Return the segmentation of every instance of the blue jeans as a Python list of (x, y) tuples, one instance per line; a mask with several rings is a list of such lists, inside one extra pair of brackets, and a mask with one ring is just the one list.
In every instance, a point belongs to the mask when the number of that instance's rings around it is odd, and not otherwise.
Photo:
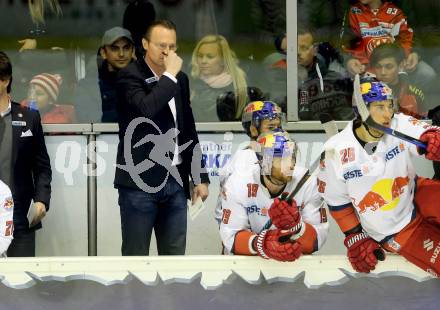
[(177, 183), (173, 177), (169, 176), (168, 180), (164, 187), (157, 193), (148, 193), (138, 190), (127, 188), (118, 188), (121, 220), (122, 240), (122, 256), (149, 255), (149, 249), (152, 231), (154, 227), (158, 253), (160, 255), (185, 255), (187, 223), (187, 203), (184, 189)]

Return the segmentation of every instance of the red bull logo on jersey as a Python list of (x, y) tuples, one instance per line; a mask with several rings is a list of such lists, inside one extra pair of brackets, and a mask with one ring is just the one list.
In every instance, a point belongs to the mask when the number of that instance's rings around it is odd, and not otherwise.
[(364, 213), (368, 210), (374, 212), (378, 210), (384, 211), (388, 211), (392, 210), (396, 208), (400, 200), (400, 196), (404, 193), (404, 189), (409, 183), (409, 179), (406, 175), (406, 177), (398, 177), (394, 179), (382, 179), (377, 182), (372, 186), (370, 191), (366, 194), (358, 204), (354, 200), (354, 204), (357, 208), (360, 214)]
[(12, 197), (7, 197), (5, 200), (3, 207), (6, 211), (12, 210), (14, 204), (13, 201)]

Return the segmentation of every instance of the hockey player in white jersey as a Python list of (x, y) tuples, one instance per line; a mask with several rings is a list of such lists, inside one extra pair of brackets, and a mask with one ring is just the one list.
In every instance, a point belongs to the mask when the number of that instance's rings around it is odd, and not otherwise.
[(215, 218), (219, 224), (222, 216), (221, 205), (221, 196), (223, 192), (223, 185), (232, 172), (245, 166), (252, 165), (255, 163), (247, 161), (246, 157), (239, 155), (243, 152), (252, 147), (256, 139), (260, 134), (268, 132), (278, 128), (282, 128), (286, 118), (280, 107), (274, 101), (254, 101), (247, 104), (242, 113), (242, 124), (243, 128), (250, 139), (250, 145), (244, 149), (239, 149), (227, 163), (219, 172), (220, 193), (215, 210)]
[(12, 195), (10, 190), (8, 186), (0, 180), (0, 205), (1, 203), (0, 212), (0, 257), (5, 257), (8, 248), (13, 238), (13, 213), (14, 205)]
[[(222, 218), (220, 226), (220, 233), (222, 241), (228, 253), (238, 255), (258, 255), (264, 258), (270, 258), (280, 261), (294, 261), (303, 254), (309, 254), (316, 251), (322, 246), (326, 239), (328, 231), (328, 225), (323, 202), (318, 192), (316, 177), (312, 175), (291, 200), (287, 201), (286, 196), (293, 191), (307, 169), (298, 166), (295, 161), (297, 149), (295, 141), (291, 141), (286, 131), (280, 130), (263, 134), (257, 139), (260, 150), (256, 152), (252, 149), (243, 150), (240, 154), (241, 160), (247, 161), (253, 165), (239, 167), (229, 176), (224, 185), (224, 192), (222, 198)], [(267, 229), (266, 225), (269, 221), (273, 222)]]
[[(318, 175), (319, 189), (333, 216), (345, 236), (344, 244), (347, 248), (347, 255), (354, 269), (360, 272), (369, 272), (374, 269), (379, 260), (385, 259), (384, 250), (400, 254), (408, 260), (423, 269), (435, 275), (440, 273), (440, 200), (438, 196), (440, 192), (440, 182), (417, 176), (410, 157), (421, 156), (422, 150), (418, 149), (415, 145), (383, 132), (369, 126), (359, 118), (349, 123), (345, 129), (325, 142), (325, 160)], [(377, 124), (393, 129), (425, 142), (427, 146), (425, 158), (440, 161), (440, 129), (400, 113), (395, 113), (392, 91), (386, 84), (370, 78), (361, 82), (360, 89), (363, 100), (367, 105), (370, 116)]]

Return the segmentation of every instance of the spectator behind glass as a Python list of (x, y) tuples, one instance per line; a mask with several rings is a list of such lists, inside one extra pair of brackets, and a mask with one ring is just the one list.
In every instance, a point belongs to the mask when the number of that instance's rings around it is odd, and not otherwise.
[(265, 91), (268, 98), (278, 103), (284, 113), (287, 111), (287, 61), (286, 57), (287, 47), (287, 39), (284, 33), (283, 35), (276, 37), (274, 43), (277, 51), (270, 54), (264, 58), (263, 63), (265, 86)]
[(76, 123), (75, 111), (73, 105), (60, 105), (56, 103), (59, 95), (59, 91), (62, 81), (61, 75), (56, 74), (43, 73), (33, 77), (30, 82), (29, 87), (28, 98), (21, 103), (29, 108), (38, 110), (40, 113), (42, 123)]
[(19, 50), (19, 52), (26, 50), (32, 50), (37, 48), (37, 37), (44, 34), (45, 30), (40, 27), (45, 24), (45, 12), (47, 7), (49, 7), (50, 11), (57, 16), (62, 15), (62, 11), (60, 6), (58, 0), (28, 0), (28, 6), (30, 15), (34, 24), (36, 28), (30, 31), (31, 38), (27, 38), (17, 41), (22, 45)]
[(102, 122), (118, 122), (118, 117), (116, 108), (117, 104), (116, 85), (116, 80), (118, 72), (129, 64), (133, 60), (134, 54), (134, 49), (133, 40), (129, 31), (120, 27), (115, 27), (106, 31), (102, 39), (102, 46), (100, 50), (100, 54), (104, 60), (101, 67), (99, 69), (99, 85), (102, 103)]
[(367, 70), (370, 56), (374, 49), (381, 44), (397, 42), (404, 49), (406, 57), (404, 65), (406, 71), (410, 73), (410, 77), (415, 83), (422, 84), (427, 83), (436, 77), (436, 73), (427, 63), (420, 61), (419, 56), (413, 49), (413, 30), (409, 27), (405, 14), (394, 4), (387, 1), (377, 0), (359, 0), (359, 2), (349, 8), (348, 19), (351, 27), (345, 32), (344, 41), (344, 49), (351, 54), (351, 58), (346, 62), (347, 70), (352, 74), (362, 74)]
[(403, 49), (399, 46), (395, 44), (383, 44), (376, 48), (375, 48), (371, 56), (370, 61), (371, 66), (378, 80), (382, 81), (392, 88), (395, 99), (396, 107), (400, 112), (420, 118), (424, 117), (428, 113), (423, 109), (423, 104), (425, 100), (425, 95), (420, 86), (416, 85), (410, 84), (408, 80), (408, 75), (404, 70), (405, 55)]
[(98, 69), (98, 76), (94, 75), (92, 70), (87, 74), (85, 78), (79, 81), (75, 94), (75, 105), (77, 109), (78, 119), (81, 122), (118, 122), (118, 116), (116, 108), (117, 103), (116, 86), (116, 78), (120, 69), (124, 68), (133, 60), (134, 52), (133, 40), (129, 31), (120, 27), (115, 27), (106, 31), (102, 38), (102, 43), (96, 58), (96, 67), (93, 63), (94, 70)]
[(338, 120), (351, 120), (353, 117), (351, 94), (352, 94), (352, 84), (351, 80), (340, 73), (330, 69), (331, 67), (340, 68), (339, 63), (339, 53), (328, 43), (315, 44), (313, 35), (310, 29), (298, 28), (298, 73), (299, 101), (298, 112), (300, 120), (319, 120), (320, 113), (328, 113)]
[[(244, 107), (247, 102), (247, 87), (246, 74), (238, 65), (238, 61), (234, 53), (231, 49), (226, 39), (220, 35), (207, 35), (198, 42), (192, 54), (191, 75), (193, 79), (190, 84), (191, 90), (191, 105), (193, 112), (195, 121), (200, 122), (232, 121), (240, 119)], [(220, 107), (217, 106), (217, 99), (220, 97), (219, 101)], [(230, 100), (231, 96), (232, 91), (234, 100)], [(231, 107), (231, 101), (234, 101)]]

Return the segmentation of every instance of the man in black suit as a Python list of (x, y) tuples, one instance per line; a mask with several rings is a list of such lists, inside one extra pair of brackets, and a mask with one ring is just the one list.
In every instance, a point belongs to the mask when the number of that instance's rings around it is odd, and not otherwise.
[(195, 185), (192, 192), (193, 203), (199, 198), (205, 200), (208, 195), (208, 176), (205, 169), (201, 168), (201, 152), (190, 103), (189, 85), (187, 76), (181, 70), (182, 60), (176, 53), (176, 27), (171, 21), (155, 21), (147, 31), (142, 41), (146, 53), (144, 57), (130, 64), (119, 72), (117, 84), (119, 124), (119, 142), (117, 154), (117, 166), (114, 184), (118, 190), (121, 219), (122, 239), (122, 255), (148, 255), (152, 230), (154, 227), (159, 255), (184, 255), (186, 246), (187, 208), (186, 198), (190, 198), (189, 183), (189, 175)]
[[(11, 101), (10, 95), (12, 79), (12, 66), (8, 56), (0, 51), (0, 179), (10, 186), (13, 195), (14, 205), (13, 223), (14, 227), (13, 240), (7, 252), (7, 256), (35, 256), (35, 230), (41, 228), (41, 220), (48, 210), (51, 193), (51, 173), (50, 161), (46, 147), (39, 113)], [(31, 204), (34, 211), (34, 216), (30, 224), (26, 216)]]

